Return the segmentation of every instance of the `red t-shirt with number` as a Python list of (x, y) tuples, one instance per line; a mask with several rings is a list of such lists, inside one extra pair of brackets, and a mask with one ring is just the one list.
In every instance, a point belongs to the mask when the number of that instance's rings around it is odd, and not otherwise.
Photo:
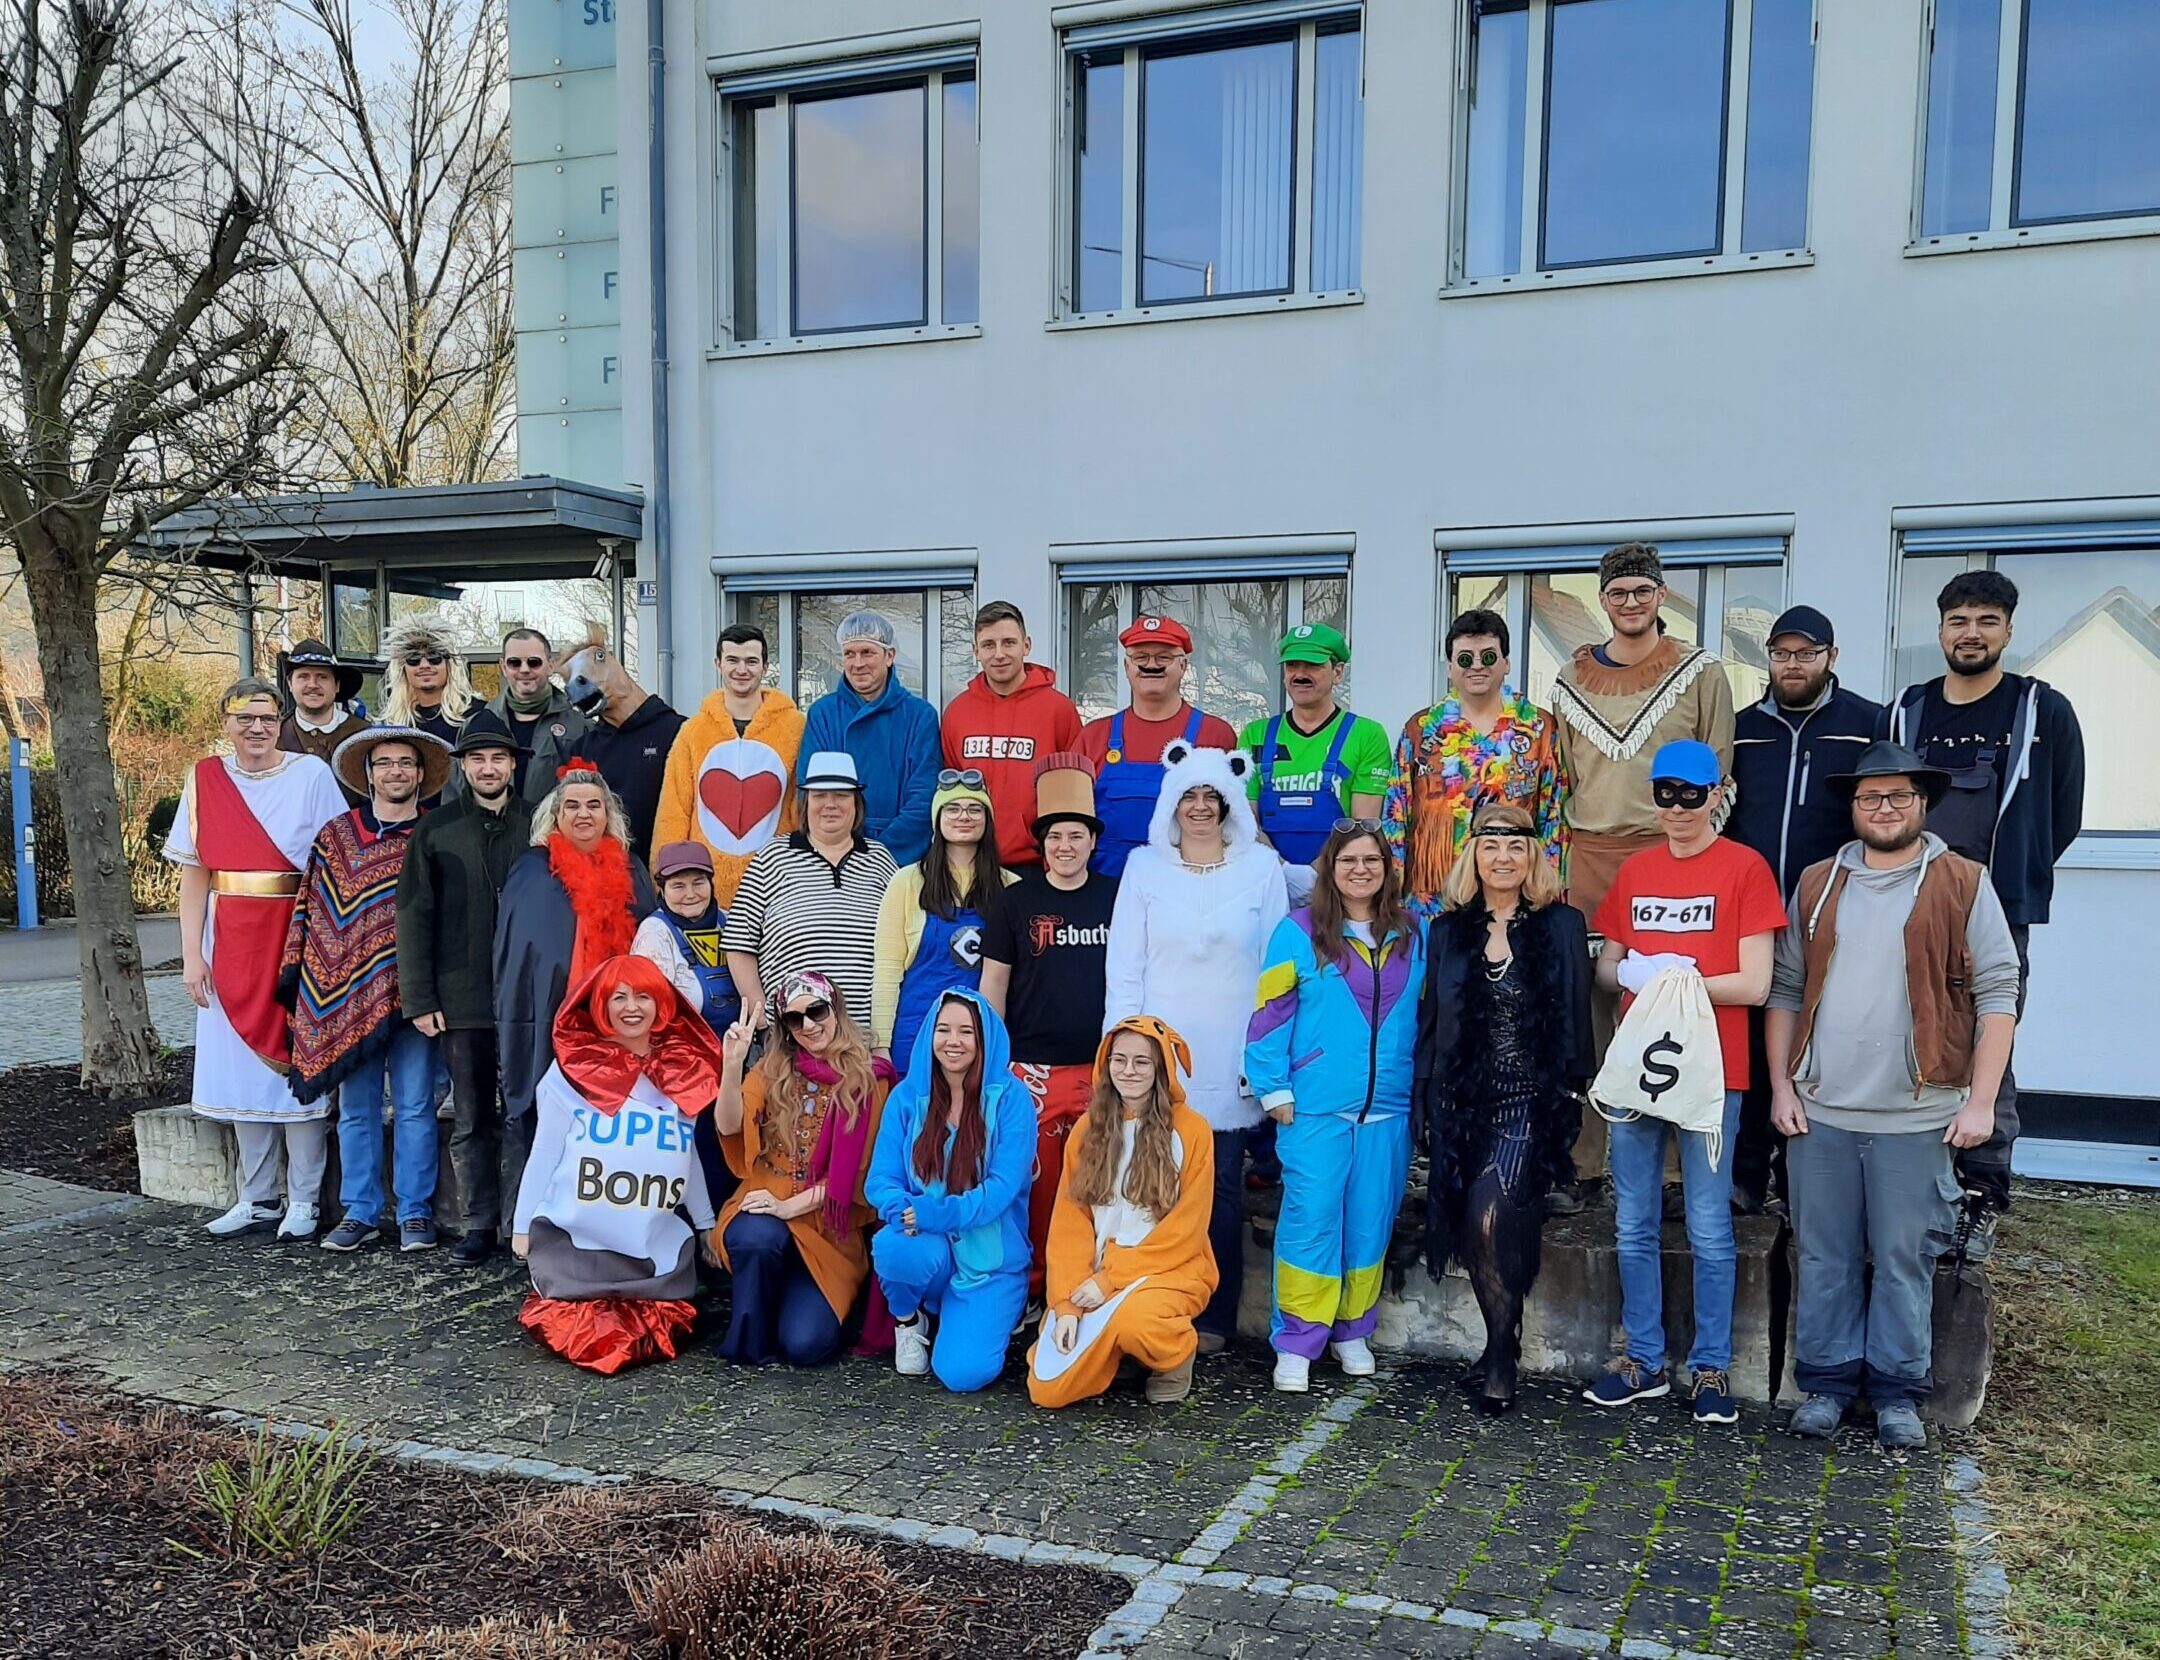
[[(1752, 934), (1773, 933), (1787, 925), (1787, 916), (1770, 866), (1755, 850), (1723, 836), (1715, 838), (1700, 852), (1683, 860), (1662, 845), (1633, 855), (1624, 862), (1591, 923), (1593, 931), (1645, 955), (1669, 953), (1691, 956), (1706, 979), (1739, 971), (1741, 941)], [(1723, 1003), (1715, 1008), (1727, 1090), (1745, 1090), (1750, 1082), (1747, 1008)], [(1623, 995), (1622, 1014), (1633, 998)]]

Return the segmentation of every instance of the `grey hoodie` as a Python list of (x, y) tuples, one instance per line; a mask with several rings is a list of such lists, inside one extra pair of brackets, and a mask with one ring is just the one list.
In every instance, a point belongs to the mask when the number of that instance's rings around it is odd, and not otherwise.
[[(1912, 1015), (1906, 984), (1904, 929), (1929, 863), (1947, 851), (1942, 839), (1928, 831), (1920, 858), (1892, 869), (1869, 868), (1860, 841), (1846, 842), (1834, 859), (1849, 872), (1836, 912), (1837, 939), (1807, 1050), (1801, 1058), (1794, 1084), (1810, 1116), (1836, 1129), (1881, 1134), (1941, 1131), (1963, 1106), (1967, 1090), (1935, 1085), (1917, 1088), (1911, 1059)], [(1967, 943), (1972, 961), (1971, 988), (1977, 1015), (2015, 1014), (2018, 970), (2014, 944), (1993, 884), (1981, 882), (1967, 922)], [(1803, 1007), (1805, 931), (1813, 918), (1795, 911), (1791, 925), (1779, 935), (1768, 1007), (1797, 1012)]]

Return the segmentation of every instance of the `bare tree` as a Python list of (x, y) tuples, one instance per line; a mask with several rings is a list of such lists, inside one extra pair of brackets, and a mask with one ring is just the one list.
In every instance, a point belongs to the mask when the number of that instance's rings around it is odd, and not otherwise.
[(279, 72), (285, 99), (276, 128), (299, 147), (296, 211), (280, 219), (278, 233), (291, 273), (313, 315), (304, 352), (318, 406), (312, 413), (339, 475), (390, 487), (502, 477), (510, 452), (514, 395), (507, 44), (504, 0), (278, 0), (286, 15)]
[(50, 719), (81, 951), (85, 1084), (125, 1092), (150, 1084), (158, 1043), (148, 1015), (99, 665), (98, 583), (112, 562), (166, 517), (209, 500), (277, 487), (280, 437), (298, 406), (274, 284), (275, 250), (265, 232), (279, 189), (274, 146), (238, 142), (256, 95), (243, 61), (248, 36), (236, 26), (219, 32), (213, 0), (0, 0), (0, 331), (0, 532), (15, 546), (28, 591)]

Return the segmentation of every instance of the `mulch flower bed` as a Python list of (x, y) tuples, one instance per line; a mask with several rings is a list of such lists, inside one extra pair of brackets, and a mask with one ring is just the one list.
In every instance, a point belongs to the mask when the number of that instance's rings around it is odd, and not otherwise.
[[(588, 1488), (454, 1474), (381, 1460), (366, 1460), (350, 1483), (351, 1529), (317, 1554), (237, 1550), (203, 1493), (205, 1471), (247, 1472), (251, 1458), (290, 1457), (290, 1449), (174, 1409), (130, 1403), (47, 1375), (0, 1376), (0, 1656), (126, 1655), (135, 1660), (255, 1657), (301, 1660), (741, 1660), (784, 1653), (830, 1660), (984, 1660), (1074, 1654), (1130, 1590), (1122, 1579), (1077, 1569), (1034, 1567), (729, 1511), (693, 1488), (654, 1483)], [(748, 1628), (753, 1617), (776, 1621), (763, 1636)]]
[(136, 1110), (188, 1101), (192, 1078), (193, 1050), (189, 1048), (165, 1053), (157, 1086), (142, 1098), (112, 1098), (81, 1088), (76, 1067), (20, 1067), (0, 1073), (0, 1167), (94, 1188), (124, 1192), (137, 1192), (139, 1176), (131, 1119)]

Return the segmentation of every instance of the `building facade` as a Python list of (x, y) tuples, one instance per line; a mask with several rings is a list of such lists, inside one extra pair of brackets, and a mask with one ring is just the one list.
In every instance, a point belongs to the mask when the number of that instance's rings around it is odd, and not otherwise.
[[(2022, 588), (2011, 666), (2057, 683), (2079, 708), (2091, 756), (2085, 827), (2033, 946), (2033, 1005), (2019, 1045), (2032, 1171), (2160, 1180), (2160, 1074), (2142, 1038), (2160, 897), (2160, 399), (2160, 9), (2112, 0), (1087, 0), (674, 0), (616, 7), (617, 62), (649, 66), (648, 17), (665, 16), (661, 74), (619, 78), (622, 452), (613, 478), (651, 487), (658, 416), (667, 428), (667, 555), (648, 542), (639, 575), (663, 586), (678, 703), (705, 690), (715, 628), (757, 619), (777, 641), (781, 684), (807, 699), (834, 681), (831, 624), (869, 595), (899, 623), (908, 682), (942, 700), (970, 674), (966, 618), (981, 599), (1018, 601), (1043, 659), (1091, 714), (1121, 700), (1114, 633), (1137, 608), (1170, 610), (1194, 625), (1199, 701), (1235, 718), (1274, 706), (1273, 640), (1296, 620), (1336, 622), (1353, 640), (1352, 702), (1393, 728), (1443, 686), (1436, 641), (1454, 609), (1493, 604), (1514, 620), (1516, 674), (1537, 695), (1575, 644), (1601, 633), (1591, 566), (1612, 540), (1654, 539), (1673, 565), (1671, 625), (1723, 653), (1741, 699), (1761, 693), (1766, 625), (1786, 602), (1813, 602), (1836, 620), (1844, 680), (1872, 696), (1941, 671), (1932, 595), (1954, 570), (1993, 565)], [(656, 286), (666, 293), (666, 363), (649, 350)], [(650, 266), (657, 175), (664, 270)]]

